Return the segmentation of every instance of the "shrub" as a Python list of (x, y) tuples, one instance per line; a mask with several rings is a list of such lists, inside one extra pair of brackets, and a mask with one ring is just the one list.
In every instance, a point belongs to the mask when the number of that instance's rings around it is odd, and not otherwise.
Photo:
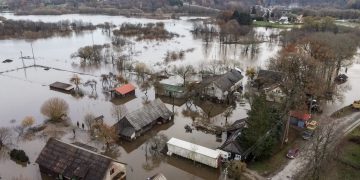
[(10, 156), (11, 158), (17, 161), (24, 162), (24, 163), (29, 161), (29, 159), (25, 152), (22, 150), (13, 149), (12, 151), (11, 149)]

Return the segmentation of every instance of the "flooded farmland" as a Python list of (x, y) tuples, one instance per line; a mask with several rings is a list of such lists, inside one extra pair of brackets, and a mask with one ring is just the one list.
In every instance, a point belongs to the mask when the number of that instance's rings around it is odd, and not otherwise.
[[(30, 41), (14, 39), (6, 40), (0, 40), (0, 55), (1, 61), (7, 59), (15, 60), (13, 62), (0, 64), (0, 80), (1, 88), (0, 93), (0, 127), (14, 127), (19, 125), (24, 117), (33, 116), (36, 120), (36, 124), (44, 123), (45, 118), (40, 111), (41, 106), (48, 98), (59, 97), (65, 100), (69, 105), (69, 115), (73, 127), (77, 122), (82, 123), (85, 115), (90, 112), (96, 116), (103, 115), (106, 124), (113, 124), (117, 121), (111, 116), (111, 109), (114, 103), (125, 105), (128, 111), (132, 111), (143, 105), (145, 101), (155, 99), (155, 92), (152, 86), (144, 90), (138, 77), (131, 72), (125, 75), (130, 82), (136, 86), (136, 98), (112, 103), (108, 93), (102, 91), (100, 79), (101, 74), (118, 73), (117, 69), (112, 63), (105, 63), (95, 66), (83, 66), (79, 59), (72, 59), (71, 55), (80, 48), (89, 45), (111, 43), (112, 37), (98, 28), (97, 30), (84, 32), (66, 37), (54, 37)], [(249, 67), (265, 68), (269, 58), (274, 57), (280, 48), (280, 43), (277, 39), (270, 41), (269, 36), (279, 34), (281, 30), (275, 29), (255, 28), (256, 34), (264, 37), (264, 42), (256, 44), (257, 54), (244, 54), (242, 50), (247, 45), (222, 45), (216, 40), (206, 43), (200, 39), (194, 37), (190, 31), (193, 25), (190, 17), (183, 17), (179, 20), (157, 20), (133, 18), (128, 18), (120, 16), (84, 15), (38, 16), (17, 16), (7, 13), (0, 15), (10, 19), (26, 19), (34, 21), (55, 22), (62, 20), (80, 20), (97, 24), (109, 22), (117, 26), (127, 22), (136, 23), (163, 22), (168, 31), (179, 34), (179, 36), (167, 41), (136, 41), (130, 38), (133, 44), (122, 52), (130, 56), (134, 61), (146, 64), (153, 73), (162, 70), (170, 70), (173, 66), (186, 65), (192, 65), (196, 67), (216, 61), (227, 60), (238, 61), (240, 69), (244, 70)], [(148, 155), (146, 143), (149, 139), (157, 134), (163, 134), (169, 138), (174, 137), (214, 149), (220, 146), (222, 142), (217, 140), (215, 135), (196, 130), (188, 134), (183, 127), (192, 124), (192, 118), (182, 113), (189, 108), (189, 104), (183, 104), (174, 107), (175, 115), (174, 122), (157, 126), (133, 142), (120, 141), (113, 149), (111, 156), (127, 164), (127, 179), (145, 179), (161, 171), (168, 179), (218, 179), (221, 175), (221, 169), (214, 169), (179, 157), (167, 157), (155, 158)], [(75, 138), (69, 127), (63, 127), (60, 132), (50, 132), (26, 138), (16, 138), (16, 132), (13, 133), (13, 141), (11, 147), (23, 149), (29, 156), (31, 162), (26, 165), (18, 164), (8, 158), (7, 154), (0, 154), (0, 178), (5, 179), (22, 176), (31, 179), (41, 179), (41, 175), (35, 160), (45, 144), (48, 137), (54, 136), (68, 142), (79, 141), (103, 149), (103, 144), (92, 141), (84, 130), (77, 128)], [(349, 81), (343, 85), (346, 93), (341, 101), (329, 104), (326, 113), (330, 113), (359, 98), (360, 67), (358, 58), (348, 71)], [(74, 96), (55, 91), (49, 90), (49, 84), (59, 81), (68, 83), (73, 74), (78, 74), (83, 82), (94, 79), (98, 82), (95, 90), (81, 85), (83, 96)], [(250, 108), (248, 104), (237, 104), (235, 110), (228, 120), (228, 124), (246, 117), (246, 111)], [(177, 51), (191, 49), (194, 51), (187, 52), (182, 60), (164, 63), (165, 54), (169, 51)], [(211, 118), (211, 122), (218, 125), (225, 124), (225, 119), (222, 114), (218, 114)], [(24, 56), (32, 56), (32, 45), (35, 59), (21, 59), (20, 51)], [(191, 104), (198, 111), (203, 111), (199, 105)], [(171, 103), (166, 105), (169, 109), (173, 108)], [(226, 140), (224, 135), (222, 141)], [(38, 66), (33, 66), (34, 62)]]

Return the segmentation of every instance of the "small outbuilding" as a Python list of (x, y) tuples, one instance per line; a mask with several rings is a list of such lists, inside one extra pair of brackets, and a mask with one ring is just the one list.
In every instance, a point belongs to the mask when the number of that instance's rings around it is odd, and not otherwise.
[(120, 97), (131, 96), (135, 96), (135, 89), (137, 89), (133, 85), (129, 83), (130, 84), (126, 84), (116, 88), (113, 90), (116, 96)]
[(49, 85), (49, 86), (51, 90), (54, 90), (67, 93), (71, 93), (74, 89), (74, 86), (70, 84), (59, 82), (55, 82)]
[(166, 123), (172, 119), (173, 114), (160, 99), (155, 99), (142, 107), (134, 111), (129, 113), (114, 125), (117, 134), (120, 137), (127, 140), (133, 140), (147, 131), (151, 129), (154, 125)]
[(126, 179), (126, 169), (125, 164), (113, 159), (96, 153), (90, 150), (77, 146), (73, 144), (69, 144), (61, 141), (54, 138), (50, 138), (45, 146), (42, 150), (37, 159), (36, 162), (39, 166), (41, 172), (45, 175), (55, 179), (71, 180), (75, 179), (88, 180), (122, 180)]
[(311, 114), (304, 113), (296, 111), (291, 111), (290, 114), (290, 124), (296, 127), (302, 128), (306, 128), (307, 123), (308, 123), (311, 118)]
[(173, 154), (201, 163), (215, 168), (218, 168), (220, 162), (220, 158), (221, 156), (220, 152), (215, 150), (211, 149), (195, 144), (175, 138), (171, 138), (167, 143), (168, 150), (167, 154), (171, 156)]

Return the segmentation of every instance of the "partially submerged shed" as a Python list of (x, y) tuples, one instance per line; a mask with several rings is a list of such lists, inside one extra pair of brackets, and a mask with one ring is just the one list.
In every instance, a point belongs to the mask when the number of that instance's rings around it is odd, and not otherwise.
[(129, 113), (118, 122), (114, 125), (118, 136), (127, 140), (132, 140), (141, 135), (145, 132), (149, 130), (156, 124), (160, 124), (165, 123), (171, 120), (173, 114), (165, 105), (160, 99), (155, 99), (141, 108)]
[(130, 84), (126, 84), (121, 86), (114, 89), (115, 95), (122, 97), (127, 96), (134, 96), (135, 94), (135, 88), (136, 90), (135, 86), (129, 83)]
[(102, 155), (96, 153), (87, 149), (71, 144), (69, 144), (53, 138), (50, 138), (44, 148), (43, 148), (36, 161), (37, 164), (39, 164), (40, 171), (46, 175), (55, 178), (68, 180), (72, 179), (91, 180), (121, 180), (126, 178), (126, 169), (125, 164), (118, 161)]
[(74, 86), (70, 84), (59, 82), (55, 82), (49, 85), (49, 86), (51, 90), (54, 90), (68, 93), (72, 92), (74, 90)]
[(195, 144), (188, 142), (175, 138), (171, 138), (167, 143), (168, 150), (167, 154), (170, 155), (175, 154), (201, 163), (215, 168), (219, 168), (218, 167), (220, 160), (220, 152)]

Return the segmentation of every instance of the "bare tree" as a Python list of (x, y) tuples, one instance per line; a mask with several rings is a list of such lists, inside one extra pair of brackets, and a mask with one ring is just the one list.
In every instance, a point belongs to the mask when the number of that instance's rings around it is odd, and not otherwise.
[(181, 66), (177, 68), (173, 68), (175, 69), (173, 70), (176, 75), (178, 75), (183, 78), (183, 85), (184, 87), (186, 83), (186, 79), (192, 75), (195, 71), (194, 67), (190, 65), (186, 66)]
[(76, 74), (75, 73), (72, 77), (71, 79), (70, 77), (70, 82), (74, 84), (76, 88), (77, 91), (79, 91), (79, 86), (81, 83), (81, 78)]
[(112, 127), (104, 123), (102, 124), (95, 124), (93, 128), (94, 128), (95, 132), (95, 137), (96, 137), (100, 140), (106, 143), (106, 149), (109, 149), (112, 142), (116, 141), (117, 135), (114, 127)]
[(119, 121), (127, 114), (127, 110), (125, 106), (123, 105), (113, 105), (111, 112), (112, 116), (118, 121)]
[(84, 122), (86, 127), (91, 131), (92, 131), (93, 127), (92, 127), (94, 122), (95, 116), (91, 113), (87, 113), (84, 117)]
[(135, 65), (135, 69), (134, 69), (135, 71), (138, 75), (138, 77), (141, 77), (144, 82), (145, 76), (148, 72), (149, 74), (149, 70), (147, 66), (145, 65), (147, 64), (142, 63), (138, 63)]
[(1, 151), (2, 147), (10, 143), (11, 141), (11, 133), (10, 129), (4, 127), (0, 127), (0, 149)]
[(231, 106), (227, 108), (223, 114), (223, 116), (225, 117), (226, 125), (227, 123), (228, 117), (232, 116), (234, 109), (234, 108), (235, 107)]
[(47, 117), (51, 120), (56, 120), (54, 121), (61, 120), (62, 117), (68, 113), (69, 107), (65, 100), (55, 97), (56, 98), (51, 98), (43, 103), (42, 107), (41, 108), (41, 113)]
[(325, 169), (334, 152), (334, 149), (336, 141), (336, 127), (337, 125), (332, 119), (328, 118), (327, 119), (323, 119), (323, 123), (315, 130), (314, 135), (309, 145), (308, 144), (305, 154), (307, 155), (304, 157), (305, 163), (303, 169), (300, 176), (304, 179), (309, 179), (320, 180), (321, 174)]

